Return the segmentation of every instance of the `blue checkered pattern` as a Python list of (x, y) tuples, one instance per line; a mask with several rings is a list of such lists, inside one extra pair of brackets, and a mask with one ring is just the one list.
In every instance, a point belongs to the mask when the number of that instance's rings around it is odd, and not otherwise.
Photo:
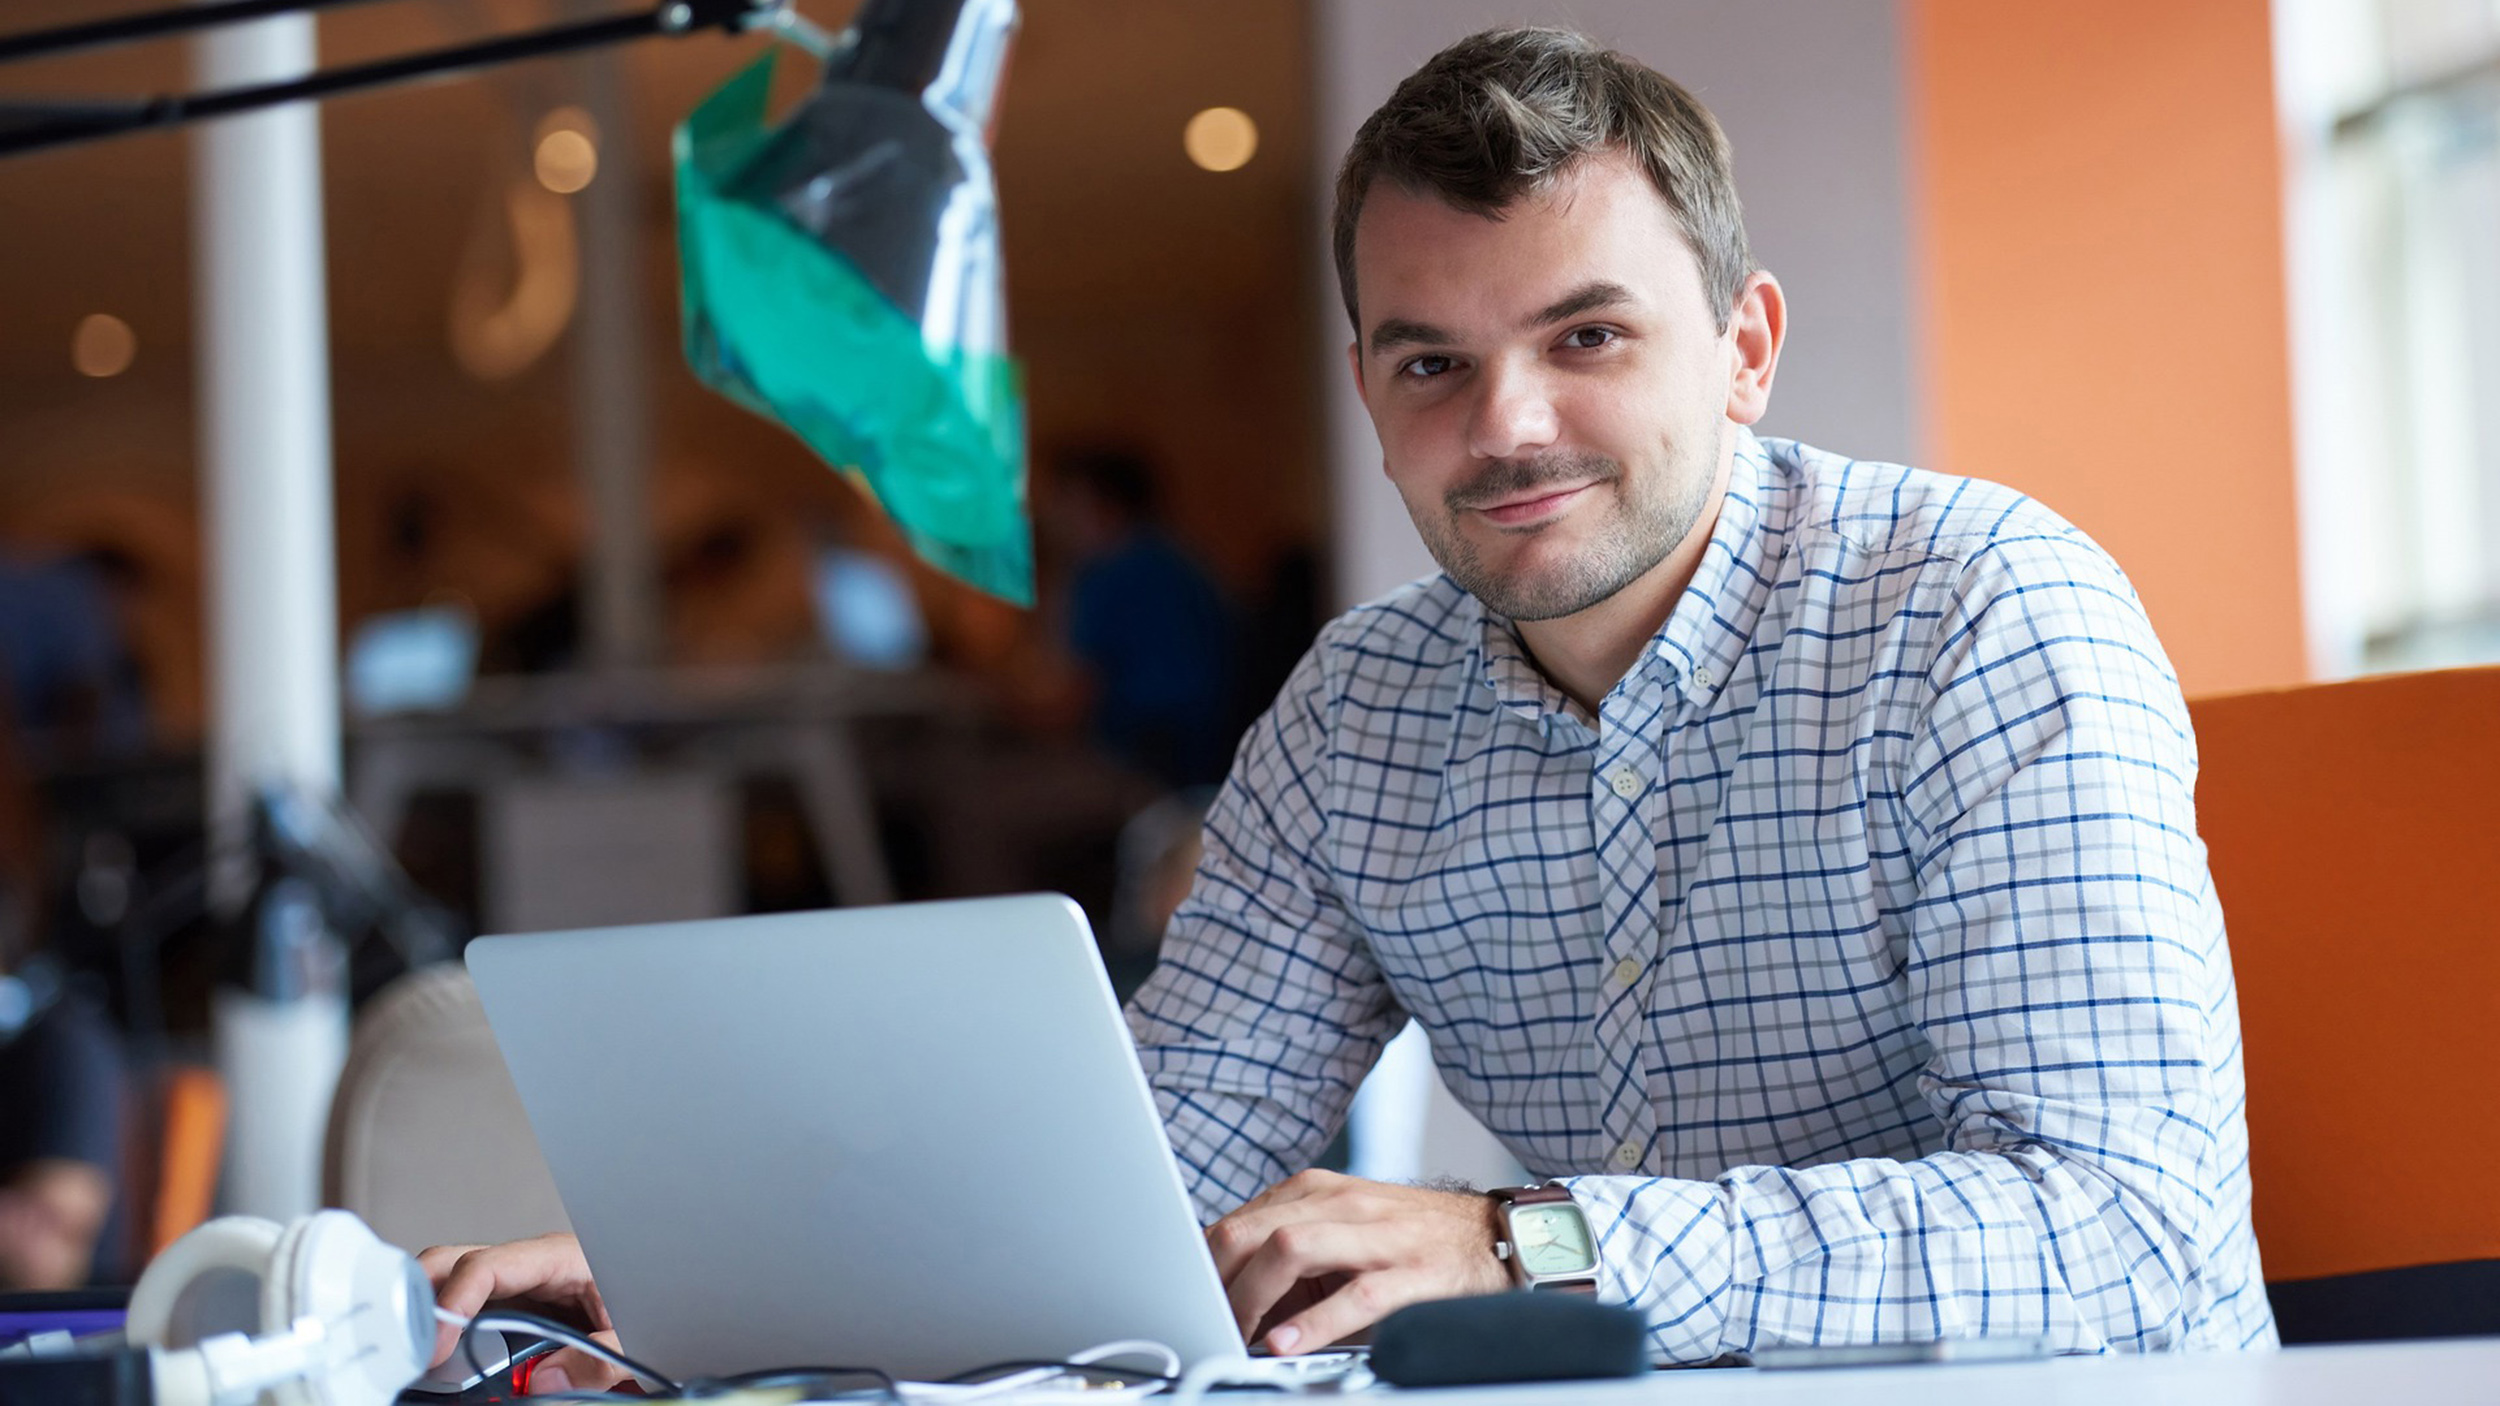
[(2012, 490), (1746, 436), (1699, 573), (1640, 662), (1590, 717), (1537, 673), (1510, 626), (1439, 576), (1334, 621), (1248, 739), (1207, 824), (1205, 860), (1130, 1021), (1201, 1214), (1211, 1218), (1316, 1158), (1383, 1043), (1413, 1017), (1454, 1093), (1537, 1175), (1564, 1178), (1600, 1233), (1602, 1297), (1643, 1308), (1663, 1359), (1700, 1362), (1763, 1345), (2045, 1333), (2060, 1351), (2257, 1346), (2275, 1338), (2250, 1225), (2240, 1039), (2225, 933), (2191, 810), (2196, 753), (2177, 683), (2127, 581), (2082, 533)]

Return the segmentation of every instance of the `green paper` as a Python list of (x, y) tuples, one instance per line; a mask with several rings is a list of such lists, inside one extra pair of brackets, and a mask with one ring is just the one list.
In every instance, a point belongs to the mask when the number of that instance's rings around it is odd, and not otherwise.
[(729, 194), (737, 175), (771, 136), (763, 121), (774, 57), (770, 51), (706, 98), (677, 130), (674, 139), (685, 354), (698, 379), (735, 402), (786, 427), (859, 488), (898, 525), (915, 552), (931, 566), (1022, 606), (1033, 602), (1033, 567), (1026, 483), (1023, 395), (1017, 367), (1004, 355), (927, 348), (918, 327), (839, 254), (823, 247), (779, 213)]

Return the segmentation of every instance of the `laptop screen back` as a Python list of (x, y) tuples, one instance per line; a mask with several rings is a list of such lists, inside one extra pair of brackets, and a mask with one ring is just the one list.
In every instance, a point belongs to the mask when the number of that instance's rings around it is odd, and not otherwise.
[(1144, 1337), (1170, 1344), (1189, 1362), (1243, 1348), (1080, 909), (1060, 896), (1018, 897), (478, 939), (466, 957), (496, 1036), (626, 1350), (677, 1377), (809, 1364), (865, 1365), (924, 1380), (1010, 1359), (1056, 1359), (1106, 1340)]

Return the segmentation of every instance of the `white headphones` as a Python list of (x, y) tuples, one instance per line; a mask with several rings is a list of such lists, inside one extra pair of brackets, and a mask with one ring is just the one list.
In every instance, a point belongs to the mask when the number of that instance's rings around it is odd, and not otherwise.
[(427, 1368), (435, 1342), (434, 1297), (428, 1280), (412, 1256), (381, 1241), (354, 1214), (329, 1209), (285, 1226), (251, 1216), (210, 1220), (178, 1240), (146, 1267), (129, 1303), (126, 1336), (131, 1345), (150, 1347), (152, 1388), (158, 1406), (247, 1406), (259, 1398), (274, 1406), (386, 1406)]

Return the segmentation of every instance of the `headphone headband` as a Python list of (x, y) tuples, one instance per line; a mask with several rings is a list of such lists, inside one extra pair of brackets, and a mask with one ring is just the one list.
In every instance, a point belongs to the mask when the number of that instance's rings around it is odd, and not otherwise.
[(147, 1268), (132, 1296), (127, 1333), (130, 1342), (151, 1348), (157, 1401), (163, 1406), (245, 1406), (265, 1391), (278, 1406), (386, 1406), (425, 1369), (434, 1341), (431, 1288), (414, 1258), (380, 1240), (351, 1213), (329, 1209), (285, 1226), (252, 1217), (228, 1217), (206, 1223), (178, 1240)]

